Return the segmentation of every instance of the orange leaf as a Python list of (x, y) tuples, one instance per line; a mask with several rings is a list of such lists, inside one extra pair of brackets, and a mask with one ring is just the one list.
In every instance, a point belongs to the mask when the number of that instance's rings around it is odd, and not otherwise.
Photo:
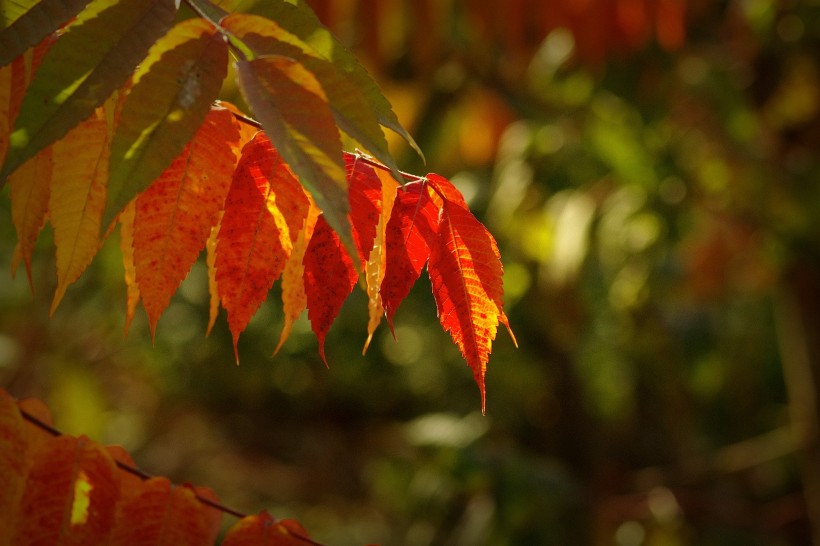
[(33, 292), (33, 284), (31, 274), (31, 261), (35, 243), (40, 231), (44, 225), (47, 214), (52, 173), (52, 148), (45, 148), (26, 162), (8, 177), (12, 206), (12, 220), (16, 228), (18, 243), (14, 251), (11, 269), (13, 277), (21, 260), (24, 262), (30, 285)]
[(236, 161), (239, 135), (233, 115), (225, 108), (212, 108), (190, 142), (185, 147), (183, 151), (148, 189), (137, 197), (134, 224), (134, 263), (137, 283), (153, 337), (158, 319), (204, 247), (227, 195)]
[(139, 287), (136, 282), (136, 276), (134, 264), (134, 255), (133, 242), (134, 232), (135, 204), (132, 200), (121, 212), (119, 216), (120, 230), (120, 245), (125, 273), (124, 279), (126, 284), (127, 290), (126, 314), (124, 330), (124, 335), (126, 335), (134, 316), (140, 297)]
[(51, 314), (55, 311), (70, 284), (76, 281), (92, 260), (98, 249), (101, 220), (106, 198), (106, 185), (108, 172), (109, 134), (105, 110), (99, 107), (91, 117), (74, 128), (62, 139), (53, 144), (53, 170), (60, 176), (60, 183), (53, 185), (49, 200), (50, 222), (54, 230), (58, 282), (51, 308)]
[(228, 314), (228, 320), (238, 361), (237, 343), (239, 334), (245, 329), (251, 317), (265, 299), (273, 283), (280, 276), (309, 209), (308, 199), (292, 172), (285, 164), (264, 133), (260, 132), (245, 146), (228, 195), (218, 237), (216, 256), (216, 279), (221, 301)]
[(297, 521), (287, 519), (278, 521), (271, 517), (267, 512), (263, 510), (260, 514), (247, 516), (239, 521), (230, 528), (223, 541), (221, 546), (304, 546), (307, 542), (303, 539), (309, 537), (307, 533)]
[(25, 426), (15, 401), (8, 393), (0, 388), (0, 514), (5, 514), (0, 519), (0, 546), (10, 545), (25, 485), (31, 453), (27, 450), (27, 442)]
[(430, 255), (430, 241), (435, 237), (438, 221), (438, 210), (422, 183), (409, 183), (397, 190), (389, 222), (386, 227), (385, 242), (386, 262), (384, 278), (381, 285), (380, 292), (389, 326), (393, 331), (393, 317), (400, 304), (409, 293), (420, 274)]
[(165, 477), (156, 477), (142, 482), (139, 492), (124, 503), (111, 538), (110, 546), (200, 546), (211, 543), (206, 541), (211, 534), (209, 517), (206, 512), (208, 508), (196, 499), (194, 492), (190, 487), (173, 485)]
[(83, 437), (60, 436), (54, 439), (38, 452), (27, 480), (14, 544), (19, 546), (41, 544), (68, 545), (106, 544), (114, 524), (115, 506), (119, 493), (114, 464), (107, 452), (102, 446)]
[(318, 219), (304, 258), (304, 282), (308, 308), (308, 317), (319, 344), (319, 353), (327, 366), (327, 361), (324, 351), (324, 341), (327, 333), (345, 300), (355, 285), (358, 277), (352, 261), (336, 233), (330, 227), (322, 214)]
[(472, 370), (481, 394), (483, 412), (486, 408), (484, 379), (487, 364), (499, 321), (506, 324), (502, 299), (503, 292), (502, 281), (503, 270), (496, 242), (489, 232), (462, 203), (458, 190), (448, 181), (438, 176), (430, 176), (427, 181), (443, 200), (437, 237), (432, 241), (428, 269), (440, 322), (451, 336)]
[(299, 233), (282, 274), (281, 285), (283, 305), (284, 322), (279, 341), (273, 355), (279, 351), (291, 332), (293, 324), (307, 307), (307, 298), (305, 292), (303, 259), (314, 230), (320, 212), (311, 199), (311, 205), (303, 228)]
[(206, 245), (206, 262), (208, 274), (209, 300), (209, 319), (206, 331), (206, 337), (210, 334), (218, 315), (220, 302), (216, 278), (216, 254), (217, 238), (222, 219), (224, 212), (220, 211), (216, 225), (212, 227)]

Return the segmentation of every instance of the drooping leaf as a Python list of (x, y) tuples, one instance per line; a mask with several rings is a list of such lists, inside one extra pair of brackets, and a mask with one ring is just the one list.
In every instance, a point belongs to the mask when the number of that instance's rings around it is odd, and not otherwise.
[(327, 98), (315, 76), (293, 60), (277, 56), (237, 62), (238, 79), (243, 95), (264, 127), (275, 148), (310, 193), (330, 224), (350, 251), (355, 253), (348, 221), (347, 188), (340, 137), (327, 103)]
[(284, 322), (279, 341), (273, 355), (278, 353), (284, 343), (289, 336), (294, 323), (307, 307), (307, 297), (305, 293), (304, 274), (304, 267), (303, 262), (308, 245), (310, 241), (320, 212), (312, 201), (302, 230), (300, 230), (282, 274), (281, 286), (283, 305)]
[(256, 56), (273, 55), (285, 56), (298, 62), (315, 75), (327, 96), (329, 105), (338, 126), (394, 172), (394, 176), (399, 177), (398, 167), (389, 151), (386, 139), (381, 129), (377, 115), (363, 88), (346, 73), (342, 67), (325, 58), (305, 41), (280, 26), (280, 21), (253, 15), (234, 13), (224, 18), (220, 24), (250, 48)]
[(205, 245), (230, 187), (238, 150), (239, 135), (233, 115), (225, 108), (213, 108), (184, 150), (159, 177), (136, 200), (136, 215), (134, 221), (134, 260), (136, 279), (143, 304), (147, 313), (152, 337), (155, 333), (156, 323)]
[(428, 182), (443, 199), (437, 236), (432, 240), (428, 269), (440, 322), (445, 331), (449, 333), (472, 370), (480, 391), (483, 412), (486, 406), (484, 379), (493, 341), (496, 336), (498, 323), (504, 315), (503, 310), (502, 264), (496, 242), (490, 233), (462, 204), (460, 194), (452, 184), (440, 177), (428, 177)]
[(175, 15), (174, 0), (121, 0), (113, 3), (102, 0), (95, 0), (80, 15), (48, 52), (26, 94), (10, 140), (10, 145), (0, 178), (1, 188), (6, 176), (39, 151), (64, 135), (77, 124), (88, 117), (111, 93), (124, 82), (135, 66), (145, 55), (149, 48), (169, 27)]
[(89, 2), (89, 0), (42, 0), (32, 6), (9, 25), (4, 27), (0, 33), (0, 66), (6, 65), (26, 50), (39, 42), (49, 34), (78, 14)]
[(28, 463), (30, 455), (27, 448), (25, 425), (19, 411), (15, 400), (7, 393), (0, 388), (0, 513), (5, 516), (0, 518), (0, 546), (10, 546), (25, 485)]
[(104, 108), (99, 108), (91, 117), (71, 130), (66, 137), (53, 144), (53, 168), (60, 181), (52, 185), (49, 201), (49, 212), (50, 222), (54, 230), (54, 241), (56, 249), (57, 285), (51, 308), (51, 314), (57, 308), (68, 286), (77, 279), (91, 262), (98, 249), (101, 221), (105, 200), (108, 169), (109, 131)]
[(348, 198), (350, 208), (349, 219), (354, 240), (359, 258), (364, 266), (372, 250), (377, 231), (377, 226), (382, 210), (382, 184), (373, 167), (359, 160), (359, 156), (354, 154), (345, 154), (345, 164), (349, 187)]
[(232, 526), (228, 531), (221, 546), (304, 546), (309, 535), (299, 523), (294, 520), (287, 519), (278, 521), (269, 515), (266, 510), (256, 515), (246, 516)]
[(308, 309), (308, 317), (311, 323), (312, 329), (318, 340), (320, 355), (327, 366), (324, 348), (325, 337), (343, 304), (355, 285), (358, 277), (352, 260), (335, 232), (321, 214), (318, 219), (304, 258), (304, 283)]
[(209, 318), (205, 336), (209, 336), (218, 316), (220, 302), (218, 288), (216, 280), (216, 254), (217, 238), (222, 219), (224, 212), (220, 210), (216, 225), (212, 227), (206, 245), (206, 263), (208, 274), (209, 300)]
[(218, 93), (227, 72), (227, 44), (205, 19), (190, 19), (179, 23), (152, 47), (145, 61), (135, 73), (133, 86), (127, 95), (112, 144), (109, 189), (110, 198), (105, 217), (106, 224), (125, 205), (163, 172), (198, 130)]
[(424, 158), (423, 153), (411, 136), (400, 123), (389, 102), (384, 96), (376, 83), (361, 65), (353, 54), (343, 46), (335, 36), (323, 26), (307, 3), (303, 2), (294, 3), (281, 1), (270, 2), (264, 1), (256, 1), (245, 11), (263, 16), (275, 22), (285, 30), (309, 45), (315, 53), (331, 63), (362, 91), (367, 101), (375, 112), (381, 124), (397, 133), (410, 144), (420, 157)]
[(429, 241), (433, 240), (438, 228), (438, 210), (422, 183), (412, 182), (397, 190), (390, 218), (385, 230), (385, 243), (386, 261), (385, 272), (380, 291), (382, 302), (391, 331), (393, 330), (393, 317), (400, 304), (406, 297), (417, 280), (430, 255), (430, 246)]
[(260, 132), (244, 148), (226, 200), (218, 238), (216, 253), (216, 278), (220, 299), (227, 312), (235, 350), (239, 335), (245, 328), (251, 317), (265, 299), (273, 283), (280, 275), (308, 212), (309, 202), (301, 186), (265, 134)]
[(111, 537), (110, 546), (200, 546), (207, 543), (210, 533), (209, 517), (206, 512), (207, 508), (197, 499), (192, 489), (186, 486), (175, 486), (162, 476), (143, 481), (138, 492), (127, 501), (120, 512)]
[(47, 544), (60, 545), (82, 545), (106, 543), (114, 524), (115, 506), (119, 493), (119, 486), (115, 473), (114, 463), (103, 447), (83, 437), (60, 436), (52, 439), (49, 443), (37, 452), (33, 465), (28, 475), (15, 537), (13, 544), (20, 546)]
[(24, 262), (30, 285), (33, 291), (33, 284), (31, 274), (31, 261), (35, 243), (40, 231), (44, 225), (48, 210), (50, 186), (52, 175), (52, 150), (48, 148), (41, 151), (35, 156), (22, 165), (9, 179), (12, 208), (12, 220), (16, 229), (18, 242), (12, 258), (12, 275), (13, 277), (20, 262)]
[(140, 295), (139, 288), (136, 281), (136, 274), (134, 262), (134, 224), (136, 209), (136, 204), (132, 201), (120, 214), (118, 219), (120, 226), (120, 239), (119, 244), (122, 255), (123, 265), (125, 273), (124, 277), (127, 289), (126, 312), (124, 331), (124, 335), (126, 335), (133, 319), (140, 299)]

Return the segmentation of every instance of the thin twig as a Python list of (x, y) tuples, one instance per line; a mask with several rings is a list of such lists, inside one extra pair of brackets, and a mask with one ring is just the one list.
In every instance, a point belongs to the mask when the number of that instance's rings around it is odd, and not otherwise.
[[(201, 503), (215, 509), (233, 516), (241, 520), (248, 515), (239, 511), (221, 504), (221, 503), (200, 495), (194, 492), (195, 498)], [(55, 437), (64, 435), (63, 433), (54, 427), (42, 421), (18, 406), (21, 416), (26, 420)], [(153, 476), (139, 469), (118, 460), (114, 460), (116, 466), (123, 471), (138, 477), (143, 480), (151, 479)], [(325, 546), (299, 533), (288, 529), (287, 532), (295, 538), (303, 542), (312, 546)]]

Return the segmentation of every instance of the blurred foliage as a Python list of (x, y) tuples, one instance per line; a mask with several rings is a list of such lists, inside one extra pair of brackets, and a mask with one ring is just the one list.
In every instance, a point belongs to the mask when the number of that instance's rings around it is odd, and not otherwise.
[[(317, 540), (330, 544), (398, 544), (795, 545), (820, 540), (816, 521), (820, 474), (816, 397), (820, 375), (820, 160), (820, 3), (806, 0), (621, 0), (501, 1), (315, 0), (310, 5), (375, 75), (429, 159), (426, 167), (407, 149), (402, 166), (406, 171), (450, 174), (499, 241), (504, 260), (507, 309), (521, 348), (500, 333), (488, 370), (488, 417), (476, 416), (479, 402), (469, 371), (439, 330), (428, 285), (421, 281), (397, 314), (396, 343), (385, 328), (363, 359), (367, 303), (357, 290), (326, 340), (330, 369), (323, 367), (306, 323), (300, 323), (278, 357), (269, 358), (282, 322), (274, 293), (240, 341), (241, 366), (235, 367), (224, 317), (207, 340), (202, 337), (207, 321), (207, 288), (203, 267), (194, 270), (163, 317), (153, 349), (143, 316), (136, 320), (126, 341), (121, 340), (125, 299), (116, 240), (110, 241), (52, 319), (47, 314), (55, 279), (47, 250), (38, 254), (32, 298), (24, 278), (0, 282), (0, 384), (16, 394), (45, 398), (62, 429), (125, 445), (146, 471), (213, 487), (226, 504), (249, 513), (265, 507), (278, 517), (296, 516)], [(0, 227), (0, 265), (7, 268), (14, 242), (9, 221)]]

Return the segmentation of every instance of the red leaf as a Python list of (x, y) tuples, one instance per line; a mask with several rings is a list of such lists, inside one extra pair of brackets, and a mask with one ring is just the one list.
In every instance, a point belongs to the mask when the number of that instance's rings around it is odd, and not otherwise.
[(409, 183), (398, 189), (386, 233), (386, 250), (387, 254), (385, 275), (381, 287), (382, 301), (391, 330), (393, 329), (393, 317), (400, 304), (407, 295), (418, 278), (430, 254), (430, 241), (434, 239), (438, 223), (438, 210), (429, 196), (423, 183)]
[(235, 149), (238, 145), (239, 135), (233, 115), (226, 109), (214, 108), (209, 113), (192, 140), (183, 151), (151, 186), (137, 198), (134, 225), (134, 262), (140, 294), (148, 316), (151, 333), (153, 337), (158, 319), (205, 245), (212, 227), (217, 223), (218, 217), (231, 183), (231, 177), (236, 161)]
[(304, 278), (308, 309), (308, 316), (313, 330), (319, 342), (319, 351), (323, 361), (327, 364), (324, 349), (325, 336), (344, 302), (356, 284), (357, 274), (352, 261), (337, 235), (329, 226), (322, 214), (318, 219), (304, 258)]
[(216, 280), (222, 305), (226, 310), (236, 353), (239, 334), (244, 330), (252, 316), (264, 300), (274, 281), (280, 276), (308, 212), (309, 202), (301, 186), (264, 134), (260, 132), (245, 146), (225, 203), (225, 211), (221, 222), (216, 251)]
[(352, 154), (345, 154), (344, 159), (349, 184), (348, 197), (350, 208), (349, 216), (352, 230), (352, 234), (363, 268), (373, 247), (382, 206), (382, 183), (372, 167), (358, 160), (359, 156)]
[(287, 519), (277, 521), (264, 511), (257, 515), (247, 516), (232, 526), (225, 537), (222, 546), (302, 546), (308, 543), (303, 538), (308, 538), (308, 534), (297, 521)]
[(503, 270), (497, 245), (491, 234), (470, 212), (457, 189), (447, 180), (432, 174), (428, 179), (430, 186), (443, 200), (437, 237), (431, 247), (428, 269), (440, 322), (453, 339), (472, 370), (481, 394), (483, 412), (485, 408), (485, 391), (484, 380), (487, 364), (499, 322), (507, 324), (502, 301), (503, 290), (502, 281)]

